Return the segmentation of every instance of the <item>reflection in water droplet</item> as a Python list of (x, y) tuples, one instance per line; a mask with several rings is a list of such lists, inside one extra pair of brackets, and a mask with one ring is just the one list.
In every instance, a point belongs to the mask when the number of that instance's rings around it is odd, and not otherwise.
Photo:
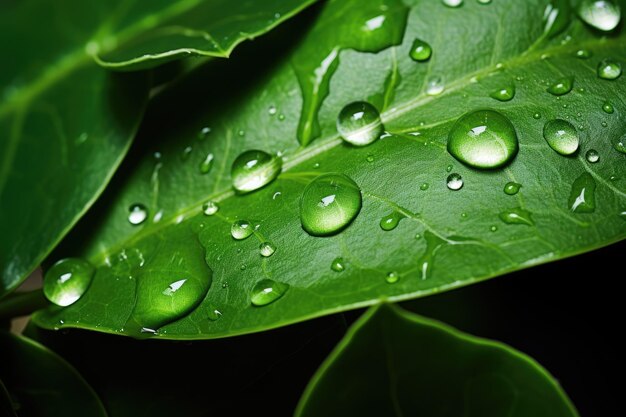
[(201, 174), (205, 174), (209, 173), (213, 165), (214, 156), (212, 153), (208, 153), (204, 160), (203, 159), (199, 165), (199, 169)]
[(447, 178), (447, 186), (449, 189), (454, 191), (459, 190), (463, 187), (464, 183), (464, 182), (461, 175), (457, 173), (451, 173)]
[(614, 108), (611, 103), (607, 102), (605, 102), (602, 107), (603, 111), (609, 114), (615, 113), (614, 112)]
[(579, 136), (574, 126), (570, 123), (561, 119), (556, 119), (547, 122), (544, 126), (543, 135), (550, 147), (558, 153), (562, 155), (571, 155), (577, 151), (579, 144)]
[(140, 204), (134, 204), (129, 207), (129, 211), (128, 220), (132, 225), (138, 225), (144, 222), (148, 216), (148, 210), (144, 205)]
[(535, 224), (532, 218), (532, 213), (524, 209), (518, 207), (506, 210), (500, 213), (499, 217), (504, 223), (509, 224), (523, 225), (532, 226)]
[(513, 99), (515, 95), (516, 90), (514, 85), (510, 85), (496, 90), (491, 93), (490, 97), (503, 102), (509, 101)]
[(595, 195), (596, 183), (592, 176), (586, 172), (582, 174), (573, 182), (568, 202), (569, 209), (573, 212), (578, 213), (590, 213), (594, 212), (596, 204), (595, 201)]
[(57, 305), (65, 307), (75, 303), (86, 291), (91, 283), (95, 268), (88, 262), (79, 258), (66, 258), (57, 262), (46, 272), (43, 283), (43, 290), (44, 294), (48, 300)]
[(331, 266), (331, 270), (332, 270), (336, 272), (341, 272), (345, 270), (345, 262), (343, 258), (339, 257), (337, 257), (332, 261)]
[(583, 21), (595, 28), (602, 31), (610, 31), (616, 28), (619, 23), (621, 16), (621, 11), (619, 5), (613, 0), (581, 0), (578, 6), (578, 14)]
[(402, 219), (406, 217), (405, 215), (399, 212), (395, 211), (381, 219), (379, 224), (381, 229), (385, 231), (390, 231), (396, 228)]
[(288, 284), (275, 281), (268, 279), (264, 279), (257, 283), (252, 290), (251, 295), (251, 303), (255, 306), (264, 306), (274, 302), (283, 296), (289, 288)]
[(236, 220), (231, 226), (231, 234), (234, 239), (239, 240), (243, 240), (247, 238), (253, 234), (253, 229), (251, 224), (246, 220)]
[(263, 187), (271, 182), (280, 174), (282, 167), (282, 159), (259, 150), (249, 150), (239, 155), (232, 164), (231, 171), (231, 175), (233, 186), (238, 193), (247, 193)]
[(302, 227), (312, 236), (326, 236), (335, 234), (347, 227), (356, 217), (361, 210), (362, 202), (361, 192), (357, 184), (345, 174), (330, 173), (319, 176), (308, 185), (303, 192), (300, 204), (300, 214)]
[(426, 42), (419, 39), (415, 39), (410, 50), (409, 56), (415, 61), (419, 62), (423, 62), (429, 60), (432, 54), (432, 49), (430, 45)]
[(508, 195), (513, 195), (517, 194), (522, 186), (521, 184), (514, 182), (508, 182), (504, 187), (504, 193)]
[(617, 62), (610, 59), (606, 59), (599, 62), (597, 69), (597, 73), (598, 77), (607, 80), (614, 80), (620, 77), (622, 73), (621, 65)]
[(260, 244), (259, 248), (260, 254), (264, 257), (269, 257), (273, 255), (275, 253), (276, 249), (275, 245), (269, 242), (264, 242)]
[(364, 146), (372, 143), (378, 139), (383, 133), (383, 127), (378, 110), (373, 106), (366, 102), (355, 102), (347, 105), (340, 112), (336, 122), (337, 129), (343, 140), (355, 146)]
[(211, 201), (208, 201), (203, 204), (202, 209), (204, 214), (208, 216), (211, 216), (218, 212), (219, 208), (219, 207), (215, 202)]
[(553, 95), (558, 96), (564, 95), (568, 93), (572, 90), (574, 83), (574, 77), (564, 77), (559, 79), (554, 82), (547, 88), (547, 92)]
[(444, 91), (445, 87), (443, 82), (443, 78), (440, 76), (431, 76), (428, 80), (426, 86), (426, 94), (433, 96), (441, 94)]
[(400, 277), (398, 273), (393, 271), (391, 272), (390, 272), (386, 275), (385, 280), (388, 284), (393, 284), (398, 282)]
[(479, 110), (464, 115), (455, 123), (449, 134), (447, 148), (451, 155), (460, 161), (475, 168), (482, 168), (486, 169), (504, 166), (511, 161), (518, 151), (518, 141), (515, 129), (509, 120), (502, 114), (492, 110)]
[(600, 157), (598, 152), (596, 150), (592, 149), (591, 149), (587, 151), (585, 155), (587, 161), (591, 163), (595, 163), (599, 161)]
[(424, 253), (418, 260), (417, 265), (421, 275), (421, 279), (426, 279), (430, 277), (432, 271), (434, 258), (437, 252), (440, 248), (446, 244), (446, 241), (427, 230), (424, 233), (424, 237), (426, 241), (426, 249)]

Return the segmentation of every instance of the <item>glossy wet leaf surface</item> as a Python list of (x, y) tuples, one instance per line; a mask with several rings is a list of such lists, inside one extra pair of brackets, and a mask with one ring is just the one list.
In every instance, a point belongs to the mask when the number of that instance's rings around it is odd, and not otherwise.
[[(37, 323), (49, 328), (73, 326), (138, 336), (123, 326), (150, 283), (141, 282), (144, 270), (156, 264), (174, 282), (184, 278), (175, 260), (184, 250), (180, 242), (200, 245), (212, 274), (210, 289), (190, 314), (159, 329), (155, 338), (212, 338), (257, 331), (377, 302), (382, 296), (394, 301), (428, 295), (613, 243), (626, 237), (626, 223), (620, 215), (626, 206), (626, 174), (624, 155), (612, 147), (625, 133), (623, 100), (626, 78), (607, 80), (597, 77), (596, 64), (607, 57), (619, 61), (626, 50), (625, 35), (615, 32), (600, 36), (579, 20), (555, 20), (565, 31), (551, 38), (544, 33), (543, 15), (549, 1), (495, 1), (487, 5), (468, 0), (461, 8), (448, 8), (439, 1), (412, 1), (400, 46), (392, 47), (398, 35), (383, 24), (389, 18), (404, 28), (404, 16), (393, 2), (376, 3), (370, 11), (357, 1), (332, 2), (274, 30), (274, 35), (247, 48), (227, 63), (211, 62), (156, 100), (141, 131), (138, 145), (100, 205), (67, 240), (57, 257), (82, 256), (98, 267), (90, 288), (76, 304), (64, 309), (52, 307), (35, 315)], [(501, 167), (478, 170), (447, 153), (450, 131), (461, 116), (485, 108), (496, 111), (512, 123), (520, 149)], [(325, 57), (307, 53), (314, 32), (320, 44), (338, 44), (325, 29), (341, 16), (349, 16), (351, 7), (357, 20), (347, 30), (391, 30), (378, 39), (379, 52), (339, 48), (327, 95), (318, 89), (319, 138), (311, 130), (307, 147), (298, 142), (299, 122), (310, 115), (309, 86), (302, 83), (302, 70), (314, 77), (320, 64), (306, 61)], [(337, 234), (318, 236), (306, 233), (300, 216), (302, 191), (318, 176), (330, 173), (346, 174), (359, 188), (363, 203), (355, 218)], [(244, 196), (234, 192), (229, 167), (240, 153), (254, 149), (282, 156), (282, 173), (272, 182)], [(337, 116), (347, 104), (365, 101), (376, 105), (387, 133), (368, 146), (358, 147), (345, 143), (336, 131)], [(556, 119), (569, 120), (580, 136), (579, 152), (566, 157), (552, 150), (542, 134), (546, 122)], [(575, 181), (586, 173), (596, 185), (585, 187), (585, 199), (593, 188), (594, 210), (571, 211), (570, 198)], [(251, 302), (255, 287), (264, 279), (287, 285), (289, 289), (272, 302), (259, 307)], [(427, 62), (416, 62), (408, 56), (415, 38), (427, 41), (434, 51)], [(148, 210), (148, 219), (138, 226), (128, 223), (128, 207), (142, 203)], [(563, 77), (574, 77), (572, 91), (560, 96), (551, 95), (546, 88)], [(515, 97), (508, 101), (494, 100), (489, 94), (515, 80)], [(230, 234), (233, 223), (245, 220), (254, 233), (239, 241)], [(396, 227), (384, 231), (379, 222), (392, 212), (403, 216)], [(211, 172), (203, 175), (197, 168), (209, 152), (214, 155)], [(277, 248), (271, 258), (260, 255), (259, 244), (269, 241)], [(591, 163), (584, 156), (591, 147), (599, 153), (599, 162)], [(462, 187), (448, 185), (452, 173), (462, 177)], [(576, 52), (584, 47), (593, 53), (589, 59), (579, 59)], [(329, 205), (335, 193), (326, 193), (316, 204)], [(202, 213), (207, 200), (216, 204), (220, 210)], [(505, 193), (506, 184), (521, 184), (517, 193)], [(603, 103), (611, 102), (615, 112), (605, 113)], [(439, 93), (432, 96), (432, 80), (437, 79)], [(391, 271), (398, 276), (391, 285), (386, 278)], [(340, 274), (332, 267), (340, 257)], [(191, 275), (201, 277), (203, 268), (197, 268)], [(483, 125), (471, 126), (479, 136)]]
[(578, 415), (569, 400), (553, 378), (531, 358), (505, 345), (465, 334), (445, 325), (407, 312), (397, 307), (382, 305), (371, 309), (354, 325), (313, 377), (299, 404), (295, 416), (341, 416), (408, 415), (488, 417), (510, 416), (515, 417), (573, 417)]

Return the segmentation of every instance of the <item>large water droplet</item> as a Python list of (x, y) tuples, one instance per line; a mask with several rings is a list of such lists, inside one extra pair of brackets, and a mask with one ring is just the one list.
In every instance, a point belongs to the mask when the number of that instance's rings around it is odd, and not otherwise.
[(269, 257), (273, 255), (275, 253), (276, 249), (275, 245), (270, 242), (264, 242), (260, 244), (259, 248), (260, 254), (264, 257)]
[(457, 173), (452, 173), (447, 177), (446, 184), (449, 189), (455, 191), (459, 190), (463, 187), (464, 183), (464, 182), (461, 175)]
[(574, 77), (564, 77), (557, 80), (550, 85), (547, 89), (548, 93), (558, 96), (564, 95), (568, 93), (572, 90), (574, 82)]
[(571, 211), (578, 213), (590, 213), (594, 212), (596, 204), (595, 201), (595, 195), (596, 183), (592, 176), (589, 173), (585, 172), (578, 177), (573, 183), (568, 201), (568, 205)]
[(607, 80), (614, 80), (620, 77), (622, 73), (622, 69), (621, 65), (617, 62), (610, 59), (606, 59), (599, 62), (597, 69), (597, 73), (598, 77)]
[(511, 86), (506, 86), (502, 88), (500, 88), (494, 91), (490, 94), (490, 97), (503, 102), (509, 101), (513, 99), (515, 95), (516, 90), (514, 85), (509, 85)]
[(231, 175), (234, 189), (241, 193), (247, 193), (258, 189), (268, 184), (272, 181), (280, 174), (282, 167), (282, 159), (271, 155), (261, 150), (249, 150), (239, 155), (232, 164)]
[(424, 237), (426, 241), (426, 249), (424, 253), (418, 260), (417, 265), (421, 275), (421, 279), (426, 279), (430, 277), (432, 271), (434, 259), (436, 253), (440, 248), (446, 244), (446, 241), (431, 232), (427, 230), (424, 233)]
[(579, 136), (574, 126), (570, 123), (561, 119), (556, 119), (547, 122), (544, 126), (543, 135), (550, 147), (558, 153), (562, 155), (571, 155), (577, 151), (579, 144)]
[(138, 225), (144, 222), (148, 215), (148, 210), (144, 205), (140, 204), (134, 204), (129, 207), (128, 221), (133, 225)]
[(511, 161), (518, 151), (518, 141), (516, 132), (509, 119), (500, 113), (492, 110), (478, 110), (465, 115), (456, 122), (449, 134), (447, 149), (458, 160), (472, 167), (485, 169), (501, 167)]
[(423, 62), (429, 60), (432, 54), (432, 47), (428, 43), (424, 41), (419, 39), (415, 39), (413, 43), (409, 54), (411, 58), (415, 61), (419, 62)]
[(380, 220), (380, 228), (385, 231), (390, 231), (396, 228), (399, 224), (402, 219), (406, 217), (405, 215), (397, 211), (394, 211)]
[(595, 163), (599, 161), (600, 157), (598, 152), (594, 149), (591, 149), (587, 151), (585, 155), (587, 161), (591, 163)]
[(331, 270), (332, 270), (336, 272), (341, 272), (345, 270), (345, 262), (343, 258), (339, 257), (336, 257), (331, 263)]
[(256, 306), (265, 306), (279, 299), (286, 293), (289, 288), (288, 284), (275, 281), (268, 279), (264, 279), (257, 283), (254, 287), (251, 293), (251, 303)]
[(214, 157), (213, 153), (208, 153), (206, 157), (200, 162), (199, 166), (199, 170), (201, 174), (205, 174), (209, 173), (213, 165)]
[(372, 143), (380, 137), (383, 133), (383, 127), (378, 110), (373, 106), (366, 102), (354, 102), (344, 107), (339, 114), (336, 124), (338, 132), (345, 141), (355, 146), (364, 146)]
[(65, 307), (74, 303), (83, 295), (90, 285), (95, 272), (95, 268), (85, 260), (77, 258), (66, 258), (57, 262), (46, 272), (43, 284), (43, 291), (47, 299), (57, 305)]
[(616, 28), (619, 23), (621, 16), (621, 11), (619, 5), (613, 0), (582, 0), (578, 7), (578, 14), (582, 20), (593, 27), (602, 31), (610, 31)]
[(534, 222), (532, 218), (532, 213), (524, 209), (518, 207), (506, 210), (500, 213), (499, 217), (504, 223), (509, 224), (517, 224), (521, 225), (534, 226)]
[(514, 182), (508, 182), (504, 187), (504, 193), (508, 195), (513, 195), (517, 194), (522, 186), (521, 184)]
[(360, 189), (354, 181), (345, 175), (336, 173), (331, 173), (317, 177), (306, 187), (301, 198), (300, 209), (301, 223), (305, 231), (314, 236), (326, 236), (335, 234), (347, 227), (358, 214), (362, 205), (362, 198)]
[(247, 238), (253, 234), (253, 228), (250, 222), (246, 220), (236, 220), (231, 226), (231, 234), (234, 239), (239, 240), (243, 240)]

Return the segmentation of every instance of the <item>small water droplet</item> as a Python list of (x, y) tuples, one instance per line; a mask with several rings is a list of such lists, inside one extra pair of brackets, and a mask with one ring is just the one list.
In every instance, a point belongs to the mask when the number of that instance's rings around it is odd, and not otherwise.
[(445, 87), (443, 81), (443, 77), (434, 75), (430, 77), (427, 81), (426, 88), (426, 94), (431, 96), (435, 96), (440, 94), (444, 91)]
[(599, 62), (597, 69), (597, 74), (599, 78), (607, 80), (615, 80), (620, 77), (622, 73), (622, 69), (621, 65), (617, 62), (610, 59), (606, 59)]
[(43, 283), (43, 290), (44, 294), (48, 300), (55, 304), (63, 307), (68, 306), (76, 302), (86, 291), (90, 285), (96, 269), (88, 262), (79, 258), (66, 258), (57, 262), (46, 272)]
[(449, 7), (454, 8), (460, 7), (463, 3), (464, 0), (442, 0), (442, 2), (445, 6)]
[(510, 209), (504, 211), (499, 214), (499, 218), (506, 224), (521, 225), (534, 226), (534, 222), (532, 218), (532, 213), (524, 209), (518, 207)]
[(282, 192), (278, 191), (276, 192), (272, 195), (272, 200), (276, 200), (278, 199), (282, 196)]
[(222, 313), (220, 310), (210, 307), (209, 310), (208, 315), (208, 319), (212, 321), (216, 321), (222, 317)]
[(447, 178), (446, 182), (447, 186), (449, 189), (454, 191), (459, 190), (463, 187), (464, 183), (464, 182), (461, 175), (457, 173), (451, 173)]
[(253, 234), (253, 228), (250, 222), (246, 220), (236, 220), (231, 226), (231, 234), (234, 239), (239, 240), (243, 240), (247, 238)]
[(241, 129), (243, 130), (240, 130), (237, 132), (238, 136), (243, 137), (245, 136), (245, 130)]
[(541, 114), (539, 113), (534, 113), (533, 116), (533, 118), (537, 120), (541, 118)]
[(257, 283), (252, 290), (251, 295), (251, 303), (255, 306), (264, 306), (274, 302), (286, 294), (289, 288), (288, 284), (275, 281), (268, 279), (264, 279)]
[(479, 4), (486, 5), (490, 4), (493, 1), (491, 0), (477, 0)]
[(144, 205), (140, 204), (134, 204), (129, 207), (128, 221), (133, 225), (138, 225), (144, 222), (148, 216), (148, 210)]
[(579, 144), (579, 137), (578, 133), (572, 124), (562, 119), (556, 119), (547, 122), (544, 126), (543, 135), (550, 147), (558, 153), (562, 155), (571, 155), (577, 151)]
[(420, 186), (420, 190), (424, 191), (428, 190), (429, 186), (429, 184), (427, 183), (422, 183)]
[(440, 248), (446, 244), (446, 241), (428, 230), (424, 232), (424, 237), (426, 241), (426, 249), (424, 253), (418, 260), (417, 264), (421, 275), (421, 279), (426, 279), (430, 277), (432, 270), (433, 266), (434, 258), (437, 252)]
[(346, 175), (335, 173), (320, 175), (304, 188), (300, 204), (300, 214), (302, 227), (312, 236), (326, 236), (335, 234), (347, 227), (361, 211), (362, 201), (361, 191), (356, 183)]
[(602, 31), (610, 31), (616, 28), (619, 23), (621, 16), (621, 11), (619, 5), (613, 0), (581, 0), (578, 6), (578, 14), (583, 21), (595, 28)]
[(504, 193), (508, 195), (516, 195), (519, 191), (522, 186), (521, 184), (514, 182), (509, 182), (505, 184), (504, 189)]
[(271, 115), (275, 115), (277, 112), (277, 108), (273, 105), (271, 105), (268, 110), (268, 113)]
[(415, 239), (418, 240), (422, 238), (420, 237), (422, 237), (420, 233), (418, 233), (415, 235)]
[(278, 120), (280, 121), (284, 121), (286, 117), (285, 116), (285, 115), (281, 113), (280, 115), (279, 113)]
[(602, 121), (601, 124), (601, 126), (606, 128), (608, 125), (609, 124), (605, 121)]
[(366, 102), (353, 102), (344, 107), (339, 114), (336, 123), (337, 129), (343, 140), (355, 146), (363, 146), (371, 144), (381, 136), (384, 130), (378, 110), (373, 106)]
[(213, 165), (214, 156), (212, 153), (208, 153), (204, 160), (202, 160), (199, 166), (199, 169), (201, 174), (205, 174), (209, 173)]
[(602, 107), (603, 111), (609, 114), (615, 113), (614, 112), (614, 108), (611, 103), (609, 103), (608, 101), (604, 103)]
[(208, 201), (203, 204), (202, 209), (203, 213), (208, 216), (211, 216), (218, 212), (219, 208), (219, 207), (215, 202), (211, 201)]
[(276, 249), (275, 245), (269, 242), (264, 242), (260, 244), (259, 249), (261, 256), (265, 257), (269, 257), (273, 255), (275, 253)]
[(385, 280), (388, 284), (394, 284), (398, 282), (400, 278), (399, 274), (396, 272), (390, 272), (386, 275)]
[(234, 161), (231, 168), (231, 175), (233, 186), (238, 193), (247, 193), (263, 187), (273, 181), (280, 173), (282, 169), (282, 159), (276, 156), (273, 156), (261, 150), (249, 150), (239, 155)]
[(210, 133), (211, 132), (211, 128), (209, 127), (204, 127), (199, 131), (198, 135), (198, 139), (202, 140), (206, 138)]
[(373, 162), (374, 162), (375, 159), (373, 155), (369, 154), (371, 155), (367, 155), (366, 160), (366, 161), (370, 163)]
[(592, 213), (595, 209), (595, 195), (596, 183), (592, 176), (589, 173), (585, 172), (578, 177), (573, 183), (568, 201), (568, 205), (571, 211), (577, 213)]
[(446, 166), (446, 172), (448, 172), (448, 173), (452, 171), (453, 167), (454, 166), (450, 164)]
[(494, 91), (490, 94), (490, 97), (503, 102), (509, 101), (513, 99), (515, 95), (516, 91), (514, 84), (509, 86), (506, 86), (502, 88), (500, 88)]
[(245, 270), (247, 266), (245, 264), (241, 264), (243, 265), (240, 265), (240, 270), (244, 271)]
[(181, 155), (181, 159), (184, 161), (188, 160), (193, 150), (194, 149), (190, 146), (188, 146), (184, 148), (182, 153)]
[(345, 270), (345, 262), (343, 258), (339, 257), (336, 257), (331, 263), (331, 270), (337, 272), (341, 272)]
[(490, 231), (492, 232), (496, 232), (498, 229), (498, 227), (494, 225), (490, 226)]
[(587, 151), (585, 155), (587, 161), (591, 163), (595, 163), (599, 161), (600, 157), (598, 152), (594, 149), (591, 149)]
[(580, 49), (576, 51), (575, 56), (580, 59), (589, 59), (592, 55), (590, 51), (586, 49)]
[(547, 88), (547, 92), (553, 95), (558, 96), (564, 95), (568, 93), (572, 90), (574, 83), (574, 77), (564, 77), (559, 79), (554, 82)]
[(410, 50), (409, 55), (413, 60), (418, 62), (422, 62), (426, 61), (430, 59), (432, 54), (432, 49), (430, 45), (426, 42), (419, 39), (415, 39)]
[(493, 110), (478, 110), (462, 116), (454, 125), (449, 134), (447, 148), (449, 153), (458, 160), (472, 167), (487, 169), (504, 166), (512, 160), (518, 151), (518, 141), (515, 129), (507, 117)]
[(399, 224), (402, 219), (406, 217), (405, 215), (397, 211), (395, 211), (381, 219), (379, 224), (381, 229), (385, 231), (390, 231), (396, 228)]
[(623, 135), (614, 145), (614, 149), (621, 153), (626, 154), (626, 135)]

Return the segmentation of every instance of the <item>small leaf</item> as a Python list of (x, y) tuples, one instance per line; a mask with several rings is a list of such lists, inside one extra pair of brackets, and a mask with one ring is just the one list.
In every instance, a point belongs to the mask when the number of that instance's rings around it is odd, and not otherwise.
[(353, 325), (344, 338), (322, 365), (310, 382), (299, 404), (295, 415), (299, 417), (314, 416), (414, 416), (421, 415), (433, 417), (458, 416), (502, 417), (574, 417), (578, 415), (573, 406), (556, 381), (531, 358), (505, 345), (465, 334), (438, 322), (408, 313), (395, 306), (384, 304), (370, 309)]

